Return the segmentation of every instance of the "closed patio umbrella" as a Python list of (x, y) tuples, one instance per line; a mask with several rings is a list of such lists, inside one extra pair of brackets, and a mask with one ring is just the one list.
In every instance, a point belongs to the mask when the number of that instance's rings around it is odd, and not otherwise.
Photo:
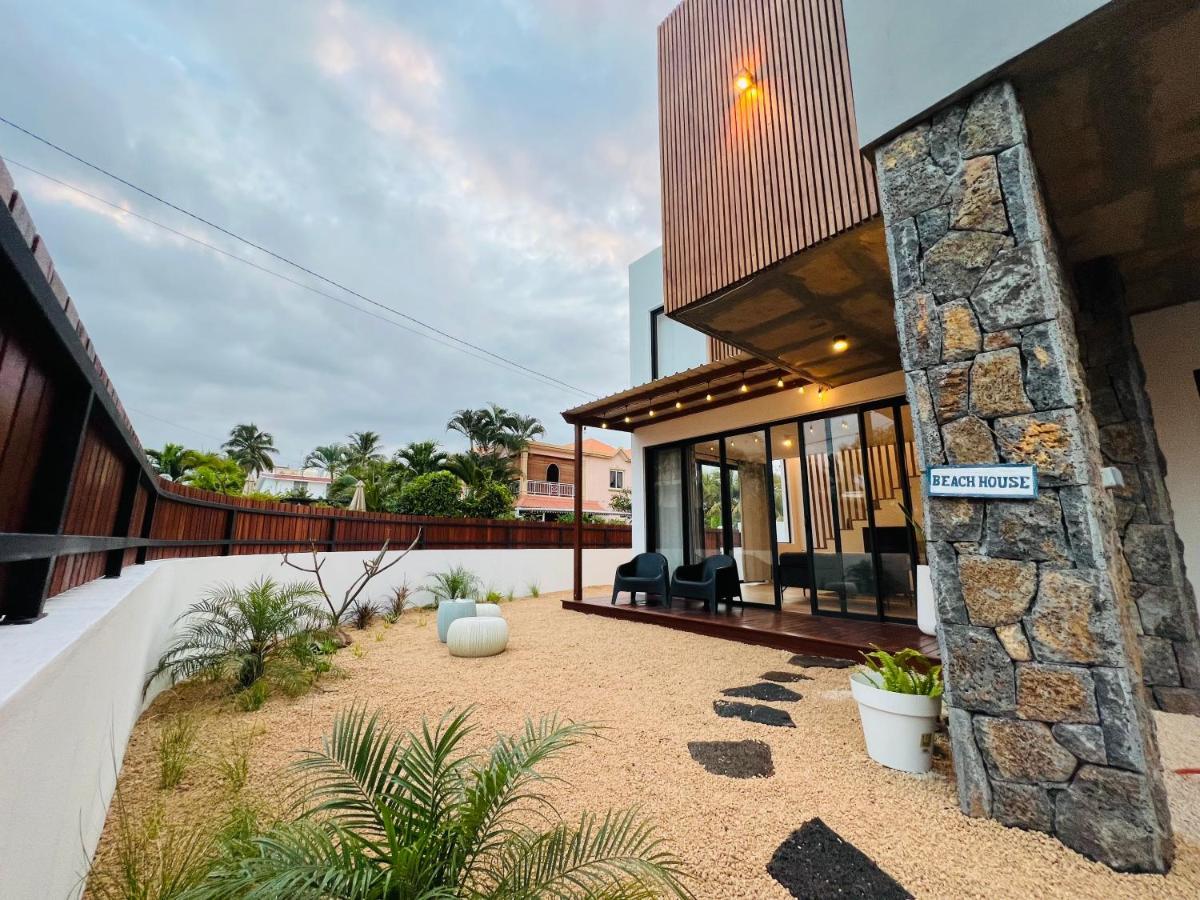
[(363, 481), (358, 480), (351, 500), (348, 506), (350, 510), (366, 511), (367, 508), (365, 498), (364, 485)]

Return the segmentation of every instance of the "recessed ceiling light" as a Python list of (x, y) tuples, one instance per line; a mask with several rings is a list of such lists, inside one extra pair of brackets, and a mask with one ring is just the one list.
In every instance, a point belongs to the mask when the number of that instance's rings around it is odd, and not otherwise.
[(836, 353), (841, 353), (849, 348), (849, 342), (845, 335), (838, 335), (833, 339), (832, 348)]

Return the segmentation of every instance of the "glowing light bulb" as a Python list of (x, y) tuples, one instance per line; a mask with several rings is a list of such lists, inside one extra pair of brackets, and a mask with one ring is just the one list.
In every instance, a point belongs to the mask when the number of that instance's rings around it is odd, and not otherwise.
[(784, 380), (781, 378), (779, 378), (776, 383), (778, 388), (783, 388), (784, 386)]
[(740, 387), (740, 391), (743, 393), (748, 392), (748, 388), (747, 384), (743, 382)]
[(648, 413), (649, 417), (653, 417), (655, 416), (655, 412), (652, 408)]
[(845, 335), (839, 335), (834, 338), (832, 345), (833, 352), (841, 353), (849, 348), (849, 343)]
[(802, 385), (797, 388), (798, 394), (803, 395), (805, 392), (805, 386)]
[(734, 77), (734, 86), (736, 91), (739, 95), (743, 94), (754, 87), (756, 82), (754, 75), (750, 71), (743, 69)]
[(676, 409), (681, 409), (683, 406), (682, 402), (677, 400), (674, 405)]
[(627, 414), (624, 418), (624, 422), (627, 424), (631, 423), (631, 417)]
[(608, 427), (608, 423), (606, 422), (602, 422), (601, 424), (601, 428), (603, 429), (607, 429)]
[(793, 443), (789, 437), (788, 439), (784, 439), (783, 444), (784, 447), (789, 448), (791, 447)]
[(711, 393), (707, 393), (705, 397), (706, 402), (711, 402), (713, 398)]

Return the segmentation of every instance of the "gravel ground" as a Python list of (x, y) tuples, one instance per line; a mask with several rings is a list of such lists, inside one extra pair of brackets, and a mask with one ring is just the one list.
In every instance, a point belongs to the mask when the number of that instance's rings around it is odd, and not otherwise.
[[(551, 713), (608, 726), (604, 736), (573, 752), (557, 770), (571, 782), (557, 796), (563, 813), (637, 805), (656, 822), (693, 871), (696, 895), (706, 898), (785, 898), (790, 895), (765, 872), (777, 846), (802, 825), (817, 816), (917, 897), (1159, 898), (1200, 896), (1200, 778), (1167, 774), (1179, 845), (1175, 867), (1167, 877), (1118, 875), (1077, 855), (1047, 836), (968, 818), (958, 812), (952, 775), (942, 767), (926, 777), (889, 772), (867, 760), (845, 670), (806, 668), (801, 701), (782, 703), (798, 727), (774, 728), (713, 714), (713, 703), (724, 689), (753, 683), (770, 670), (789, 670), (789, 653), (562, 610), (553, 595), (504, 605), (512, 636), (506, 654), (479, 660), (452, 659), (437, 640), (433, 615), (412, 611), (394, 626), (353, 633), (362, 655), (344, 649), (337, 658), (348, 677), (323, 682), (319, 690), (296, 700), (273, 699), (258, 713), (240, 713), (220, 699), (195, 699), (204, 689), (176, 690), (159, 698), (138, 724), (119, 780), (126, 807), (142, 811), (160, 803), (168, 821), (216, 808), (221, 784), (210, 763), (200, 761), (174, 792), (158, 792), (155, 739), (162, 716), (200, 702), (204, 760), (211, 759), (238, 733), (256, 730), (249, 789), (265, 799), (279, 795), (275, 773), (298, 748), (317, 745), (336, 711), (357, 700), (379, 708), (397, 723), (413, 726), (424, 716), (437, 718), (449, 707), (477, 704), (478, 743), (483, 746), (494, 733), (518, 731), (525, 717)], [(776, 773), (771, 778), (736, 780), (710, 774), (689, 755), (689, 741), (736, 741), (760, 740), (770, 745)], [(1158, 716), (1166, 769), (1200, 767), (1200, 722), (1185, 716)], [(102, 854), (113, 838), (107, 831)]]

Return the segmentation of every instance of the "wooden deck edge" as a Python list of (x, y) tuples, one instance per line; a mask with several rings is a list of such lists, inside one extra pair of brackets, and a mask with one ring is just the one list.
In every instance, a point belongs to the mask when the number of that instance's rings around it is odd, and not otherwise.
[(762, 646), (786, 651), (861, 662), (860, 651), (870, 650), (869, 645), (855, 646), (835, 641), (743, 627), (730, 627), (713, 620), (666, 616), (656, 617), (622, 605), (606, 605), (570, 600), (561, 600), (564, 609), (595, 615), (658, 626), (750, 645)]

